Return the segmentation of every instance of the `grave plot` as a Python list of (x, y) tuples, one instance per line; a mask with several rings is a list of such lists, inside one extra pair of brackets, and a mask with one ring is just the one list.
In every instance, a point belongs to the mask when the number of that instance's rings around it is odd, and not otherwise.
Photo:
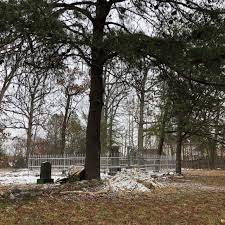
[[(47, 185), (26, 186), (22, 189), (18, 187), (8, 190), (8, 198), (0, 200), (0, 225), (11, 224), (29, 225), (33, 224), (40, 225), (55, 224), (59, 225), (70, 224), (101, 224), (112, 225), (130, 224), (157, 225), (162, 224), (169, 225), (182, 224), (193, 225), (220, 225), (224, 224), (225, 218), (225, 199), (224, 195), (225, 185), (221, 186), (220, 179), (223, 173), (213, 172), (204, 174), (194, 173), (184, 171), (184, 176), (179, 177), (174, 176), (166, 182), (160, 187), (147, 192), (125, 191), (114, 191), (106, 190), (104, 185), (95, 181), (82, 181), (71, 184), (55, 185), (57, 186)], [(145, 181), (147, 176), (136, 171), (125, 171), (113, 177), (114, 181), (120, 176), (126, 177), (129, 173), (129, 177), (133, 179)], [(201, 178), (213, 178), (215, 186), (217, 183), (221, 188), (214, 188), (210, 180), (208, 184)], [(162, 175), (156, 179), (160, 182), (166, 178)], [(212, 188), (198, 188), (205, 186)]]

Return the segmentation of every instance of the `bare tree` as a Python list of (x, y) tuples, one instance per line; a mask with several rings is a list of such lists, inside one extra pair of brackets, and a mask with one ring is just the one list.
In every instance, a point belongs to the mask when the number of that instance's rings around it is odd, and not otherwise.
[(45, 118), (48, 114), (48, 108), (45, 104), (45, 100), (46, 96), (50, 93), (52, 89), (50, 79), (50, 73), (35, 72), (31, 73), (28, 69), (28, 71), (24, 71), (20, 77), (17, 77), (15, 83), (16, 85), (11, 97), (10, 96), (10, 101), (9, 108), (5, 109), (7, 110), (9, 119), (11, 116), (11, 123), (6, 126), (10, 128), (20, 129), (24, 129), (26, 132), (26, 161), (28, 157), (32, 152), (32, 141), (34, 137), (34, 128), (43, 126), (45, 122)]
[[(75, 109), (78, 102), (79, 102), (79, 98), (77, 97), (81, 97), (85, 92), (88, 88), (88, 84), (86, 80), (81, 80), (82, 78), (79, 74), (79, 70), (75, 68), (76, 69), (68, 69), (63, 76), (59, 79), (58, 78), (58, 83), (62, 88), (63, 86), (63, 92), (65, 99), (64, 109), (62, 126), (61, 131), (61, 154), (64, 154), (65, 150), (66, 142), (66, 132), (71, 114)], [(75, 98), (76, 96), (76, 102), (75, 100), (74, 102)]]
[[(7, 46), (4, 52), (5, 53), (0, 54), (2, 55), (2, 63), (0, 66), (0, 110), (2, 109), (3, 101), (8, 89), (12, 83), (13, 79), (20, 74), (21, 74), (20, 67), (22, 63), (24, 58), (23, 53), (21, 49), (21, 46), (16, 48), (17, 47), (13, 46), (9, 45), (11, 46)], [(10, 51), (7, 49), (11, 48)]]
[(143, 150), (145, 132), (148, 129), (143, 127), (146, 125), (148, 125), (149, 121), (148, 120), (148, 116), (150, 115), (147, 115), (148, 107), (145, 106), (149, 104), (150, 104), (153, 109), (154, 105), (154, 94), (157, 89), (157, 78), (156, 80), (157, 71), (153, 69), (155, 69), (147, 59), (142, 59), (144, 60), (140, 60), (137, 64), (137, 67), (132, 68), (131, 73), (132, 75), (130, 84), (136, 93), (136, 95), (138, 99), (138, 115), (136, 121), (138, 125), (138, 151), (141, 153)]
[(107, 152), (111, 150), (112, 145), (115, 140), (115, 138), (113, 138), (113, 134), (116, 134), (116, 117), (118, 116), (119, 110), (120, 107), (128, 93), (129, 86), (128, 88), (128, 86), (121, 78), (124, 71), (120, 63), (118, 62), (111, 62), (113, 63), (109, 64), (105, 67), (104, 80), (105, 87), (104, 98), (104, 104), (102, 113), (103, 113), (102, 117), (101, 138), (102, 151)]

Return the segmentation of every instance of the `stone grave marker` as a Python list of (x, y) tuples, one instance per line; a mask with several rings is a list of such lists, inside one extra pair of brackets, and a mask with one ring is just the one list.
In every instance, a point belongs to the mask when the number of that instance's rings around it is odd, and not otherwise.
[(51, 177), (51, 163), (49, 162), (44, 162), (42, 163), (41, 164), (40, 179), (37, 180), (37, 184), (53, 183), (54, 183), (54, 181)]

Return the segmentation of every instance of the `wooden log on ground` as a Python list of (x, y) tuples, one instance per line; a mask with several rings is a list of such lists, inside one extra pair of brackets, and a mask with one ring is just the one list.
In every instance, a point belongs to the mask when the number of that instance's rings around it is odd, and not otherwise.
[(60, 183), (61, 184), (70, 182), (70, 183), (78, 181), (85, 180), (85, 169), (83, 168), (81, 169), (77, 169), (72, 172), (70, 172), (68, 176), (64, 178), (57, 180), (56, 183)]

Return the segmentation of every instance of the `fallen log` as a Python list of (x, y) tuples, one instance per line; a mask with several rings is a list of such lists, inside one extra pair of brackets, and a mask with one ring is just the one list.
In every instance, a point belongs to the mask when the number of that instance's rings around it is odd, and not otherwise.
[(76, 169), (69, 173), (67, 177), (60, 179), (57, 180), (56, 183), (60, 183), (61, 184), (70, 182), (69, 183), (80, 181), (83, 180), (85, 180), (85, 169), (83, 168), (81, 169)]

